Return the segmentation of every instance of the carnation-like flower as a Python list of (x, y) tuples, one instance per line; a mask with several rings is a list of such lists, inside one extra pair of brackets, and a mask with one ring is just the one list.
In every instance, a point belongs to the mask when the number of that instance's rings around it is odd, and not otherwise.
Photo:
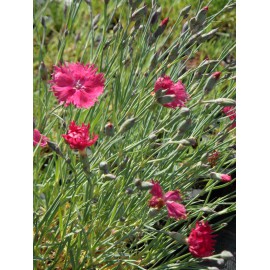
[(231, 125), (231, 129), (232, 128), (236, 127), (236, 112), (234, 107), (230, 106), (227, 106), (223, 108), (223, 112), (231, 119), (229, 120), (234, 120), (233, 124)]
[(88, 108), (93, 106), (97, 100), (98, 97), (103, 93), (105, 80), (103, 73), (97, 73), (97, 69), (92, 65), (88, 64), (84, 65), (80, 63), (66, 63), (65, 65), (59, 66), (54, 66), (54, 71), (52, 75), (52, 80), (50, 81), (52, 90), (58, 101), (65, 104), (65, 106), (72, 104), (79, 108)]
[(221, 181), (224, 182), (230, 182), (232, 178), (231, 177), (230, 175), (225, 174), (221, 174)]
[(168, 212), (168, 216), (177, 219), (185, 219), (186, 217), (186, 210), (184, 206), (185, 205), (180, 204), (181, 198), (179, 192), (180, 191), (174, 190), (175, 191), (170, 191), (163, 195), (163, 191), (159, 183), (154, 181), (151, 181), (153, 185), (151, 191), (149, 192), (153, 195), (149, 202), (149, 206), (153, 208), (160, 209), (164, 206), (166, 205)]
[(174, 100), (168, 103), (162, 104), (164, 106), (170, 108), (183, 107), (188, 99), (190, 97), (189, 96), (186, 91), (185, 88), (184, 84), (180, 81), (176, 83), (173, 82), (170, 78), (171, 77), (164, 75), (166, 76), (160, 77), (158, 78), (156, 82), (154, 88), (155, 93), (159, 90), (168, 90), (165, 92), (165, 96), (168, 95), (175, 95)]
[(195, 228), (192, 229), (190, 234), (187, 240), (187, 242), (189, 246), (189, 250), (191, 254), (195, 257), (207, 257), (212, 255), (214, 251), (214, 246), (216, 241), (213, 238), (216, 236), (211, 234), (213, 232), (211, 227), (208, 223), (203, 221), (199, 221), (198, 223), (197, 221)]
[(39, 144), (42, 147), (46, 147), (47, 145), (47, 141), (49, 140), (46, 136), (42, 135), (38, 129), (34, 129), (33, 136), (33, 145), (35, 146)]
[(89, 133), (90, 124), (86, 125), (84, 123), (80, 126), (77, 126), (73, 120), (70, 124), (67, 134), (63, 135), (62, 135), (66, 142), (69, 144), (70, 148), (80, 150), (78, 151), (82, 151), (87, 147), (88, 147), (92, 145), (97, 141), (98, 137), (98, 135), (93, 134), (92, 137), (94, 138), (90, 138)]

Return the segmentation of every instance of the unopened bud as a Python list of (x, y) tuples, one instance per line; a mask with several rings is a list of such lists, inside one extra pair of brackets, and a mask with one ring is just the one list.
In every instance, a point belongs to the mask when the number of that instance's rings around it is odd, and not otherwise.
[(136, 118), (132, 118), (128, 119), (120, 126), (119, 133), (121, 134), (127, 131), (134, 126)]
[(129, 0), (129, 4), (131, 5), (132, 9), (134, 9), (138, 7), (142, 1), (143, 0)]
[(107, 4), (111, 1), (109, 0), (104, 0), (105, 5), (109, 5)]
[(191, 36), (187, 43), (186, 47), (188, 47), (194, 44), (195, 42), (200, 43), (201, 41), (201, 32), (199, 32)]
[(179, 49), (179, 44), (176, 44), (172, 49), (168, 56), (168, 62), (172, 62), (173, 61), (177, 58)]
[(47, 143), (50, 149), (63, 158), (65, 158), (64, 154), (62, 152), (57, 144), (51, 141), (47, 141)]
[(226, 174), (217, 173), (215, 172), (211, 172), (210, 174), (210, 178), (216, 180), (220, 180), (222, 182), (230, 182), (231, 180), (231, 176)]
[(160, 26), (166, 26), (168, 23), (169, 22), (169, 18), (166, 18), (162, 20), (160, 24)]
[(136, 19), (136, 21), (147, 14), (147, 7), (145, 4), (144, 6), (138, 9), (133, 12), (131, 17), (131, 21), (135, 21)]
[(204, 93), (207, 94), (213, 89), (220, 77), (221, 73), (222, 72), (216, 72), (212, 74), (207, 80), (205, 85), (203, 89)]
[(211, 214), (212, 213), (216, 213), (216, 211), (215, 211), (211, 208), (206, 206), (206, 207), (201, 208), (200, 210), (204, 212), (205, 213)]
[(157, 98), (157, 102), (163, 105), (171, 102), (174, 101), (176, 96), (173, 94), (171, 95), (167, 95)]
[(208, 270), (221, 270), (219, 268), (215, 267), (207, 267)]
[(169, 19), (167, 18), (166, 18), (163, 20), (162, 21), (155, 32), (154, 32), (153, 36), (153, 40), (151, 41), (154, 41), (163, 33), (165, 29)]
[(185, 146), (193, 146), (191, 147), (196, 148), (198, 146), (197, 142), (195, 138), (191, 137), (191, 138), (184, 139), (179, 141), (179, 144)]
[(210, 72), (217, 64), (220, 61), (216, 60), (204, 60), (199, 66), (196, 71), (195, 76), (196, 78), (200, 78), (206, 71)]
[(104, 161), (100, 163), (99, 166), (100, 170), (105, 174), (108, 174), (109, 172), (108, 163), (105, 161)]
[(157, 216), (160, 212), (158, 209), (152, 208), (150, 209), (148, 215), (149, 213), (149, 217), (153, 218)]
[(153, 186), (154, 185), (150, 182), (143, 181), (142, 183), (141, 181), (141, 184), (138, 188), (142, 190), (148, 190), (152, 188)]
[(183, 116), (189, 116), (190, 114), (190, 109), (186, 107), (182, 107), (180, 110), (180, 115)]
[(178, 130), (178, 135), (183, 133), (189, 129), (191, 125), (192, 120), (190, 119), (185, 119), (187, 120), (183, 120), (180, 124)]
[(218, 30), (218, 28), (217, 28), (215, 29), (214, 29), (207, 33), (202, 35), (201, 38), (201, 40), (202, 42), (210, 40), (215, 34)]
[(212, 103), (217, 104), (223, 106), (234, 106), (236, 105), (236, 101), (232, 99), (226, 98), (217, 98), (219, 99), (204, 101), (201, 102), (203, 103), (207, 103), (205, 104)]
[(177, 232), (167, 232), (166, 234), (176, 241), (180, 243), (184, 244), (186, 243), (185, 238), (185, 236)]
[(156, 23), (158, 20), (161, 13), (161, 9), (162, 10), (160, 6), (153, 14), (152, 18), (151, 19), (150, 24), (152, 24), (152, 25)]
[(188, 30), (189, 26), (189, 25), (188, 21), (186, 21), (183, 26), (182, 28), (181, 35), (181, 36)]
[(224, 260), (223, 258), (220, 258), (216, 260), (217, 264), (219, 265), (223, 265), (225, 261)]
[(101, 176), (104, 181), (111, 181), (116, 179), (116, 176), (112, 174), (104, 174)]
[(196, 29), (197, 24), (196, 19), (195, 17), (192, 17), (189, 22), (189, 27), (192, 32), (194, 32)]
[(133, 189), (131, 188), (127, 188), (125, 192), (126, 194), (130, 195), (134, 193)]
[(93, 19), (92, 25), (94, 26), (92, 27), (96, 26), (99, 21), (100, 17), (100, 14), (97, 14)]
[(150, 141), (155, 141), (157, 139), (157, 135), (155, 133), (151, 133), (148, 137)]
[(234, 257), (232, 253), (229, 251), (225, 250), (221, 252), (220, 255), (221, 258), (226, 259), (233, 258)]
[(104, 130), (107, 137), (108, 136), (113, 136), (114, 134), (114, 127), (112, 123), (110, 122), (108, 122), (105, 126)]
[(201, 9), (197, 15), (196, 18), (197, 23), (201, 25), (205, 22), (207, 15), (208, 7), (205, 7)]
[(141, 187), (142, 182), (139, 178), (135, 178), (137, 179), (134, 179), (134, 183), (136, 187)]
[(156, 52), (153, 56), (151, 60), (150, 67), (150, 71), (151, 71), (156, 67), (158, 60), (158, 59), (160, 52), (158, 52), (160, 51)]
[(45, 81), (47, 80), (48, 72), (46, 67), (43, 61), (40, 63), (39, 69), (40, 75), (42, 80)]
[(189, 5), (185, 7), (180, 11), (180, 16), (183, 16), (185, 19), (187, 17), (189, 12), (191, 8), (191, 5)]

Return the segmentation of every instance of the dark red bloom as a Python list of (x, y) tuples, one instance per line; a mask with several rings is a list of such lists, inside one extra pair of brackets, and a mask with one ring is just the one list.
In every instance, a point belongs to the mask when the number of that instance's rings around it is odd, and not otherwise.
[(231, 125), (231, 129), (232, 128), (236, 127), (236, 112), (234, 107), (230, 106), (227, 106), (223, 108), (223, 112), (231, 119), (229, 120), (234, 120), (233, 124)]
[(219, 71), (215, 72), (211, 75), (211, 76), (215, 78), (217, 81), (220, 77), (221, 75), (221, 72), (217, 72)]
[(207, 257), (212, 255), (214, 251), (214, 246), (216, 241), (212, 239), (216, 236), (211, 234), (213, 232), (211, 227), (208, 223), (203, 221), (199, 221), (198, 223), (197, 221), (195, 228), (192, 229), (190, 234), (187, 240), (187, 242), (189, 246), (189, 250), (191, 254), (195, 257)]
[(58, 101), (65, 104), (65, 106), (72, 104), (79, 108), (88, 108), (93, 106), (97, 100), (98, 97), (103, 93), (104, 87), (104, 77), (103, 73), (97, 73), (97, 69), (92, 65), (84, 65), (80, 63), (67, 63), (62, 66), (55, 66), (54, 71), (52, 75), (52, 80), (50, 81), (52, 90)]
[(91, 139), (89, 136), (89, 131), (90, 125), (88, 124), (89, 125), (82, 124), (82, 126), (77, 126), (73, 120), (70, 124), (67, 134), (63, 135), (62, 135), (65, 140), (70, 146), (72, 149), (76, 149), (81, 151), (85, 149), (87, 147), (92, 145), (97, 141), (98, 137), (98, 135), (93, 134), (93, 138)]
[(202, 8), (203, 10), (208, 11), (209, 7), (207, 6), (206, 6)]
[(39, 144), (39, 146), (43, 147), (47, 146), (47, 142), (49, 139), (45, 136), (40, 133), (39, 130), (35, 129), (34, 128), (33, 135), (33, 145), (35, 146)]
[(183, 107), (188, 99), (190, 97), (189, 96), (186, 91), (184, 84), (180, 81), (176, 83), (173, 82), (170, 78), (171, 77), (164, 75), (166, 76), (159, 77), (156, 82), (154, 88), (155, 93), (159, 90), (167, 90), (165, 94), (166, 95), (175, 95), (175, 97), (173, 101), (168, 103), (163, 104), (163, 106), (170, 108)]
[(177, 219), (185, 219), (186, 217), (186, 210), (184, 206), (185, 205), (180, 204), (181, 199), (179, 191), (175, 190), (174, 191), (170, 191), (163, 195), (163, 191), (159, 183), (154, 181), (152, 181), (153, 186), (150, 192), (153, 195), (149, 202), (149, 206), (153, 208), (160, 209), (164, 206), (166, 205), (168, 212), (168, 216)]

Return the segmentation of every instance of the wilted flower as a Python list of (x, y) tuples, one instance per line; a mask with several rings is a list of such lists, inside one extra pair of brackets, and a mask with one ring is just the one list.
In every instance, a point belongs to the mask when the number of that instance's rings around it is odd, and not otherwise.
[(231, 119), (229, 120), (234, 120), (233, 124), (231, 125), (231, 129), (232, 128), (236, 127), (236, 112), (234, 107), (230, 106), (227, 106), (223, 108), (223, 112)]
[(39, 144), (42, 147), (46, 147), (47, 145), (47, 141), (49, 140), (46, 136), (42, 135), (38, 129), (34, 129), (33, 136), (33, 145), (35, 146)]
[(75, 149), (82, 151), (83, 150), (87, 147), (92, 145), (97, 141), (98, 137), (98, 135), (93, 134), (93, 138), (91, 139), (89, 136), (89, 131), (90, 125), (88, 124), (89, 125), (82, 124), (82, 126), (77, 126), (73, 120), (70, 124), (67, 134), (63, 135), (62, 135), (66, 142), (69, 144), (70, 148)]
[(220, 154), (218, 151), (214, 150), (211, 154), (210, 153), (207, 159), (208, 163), (212, 166), (210, 167), (214, 167), (215, 166)]
[(211, 234), (213, 232), (211, 227), (208, 223), (203, 221), (199, 221), (198, 223), (197, 221), (195, 228), (192, 229), (190, 234), (187, 240), (187, 242), (189, 246), (189, 250), (191, 254), (195, 257), (207, 257), (212, 255), (214, 250), (214, 246), (216, 241), (212, 239), (216, 236)]
[(153, 208), (161, 209), (164, 205), (166, 205), (168, 212), (168, 216), (177, 219), (185, 219), (186, 217), (186, 210), (183, 204), (178, 203), (176, 203), (181, 201), (181, 197), (180, 196), (179, 191), (176, 190), (167, 192), (163, 196), (163, 191), (159, 183), (157, 182), (151, 181), (153, 185), (151, 191), (149, 192), (153, 195), (149, 202), (149, 206)]
[(97, 100), (98, 96), (102, 95), (104, 88), (104, 83), (105, 81), (103, 73), (96, 73), (97, 69), (92, 65), (88, 64), (84, 65), (80, 63), (67, 63), (62, 66), (54, 66), (54, 71), (52, 75), (52, 80), (49, 82), (52, 84), (51, 88), (59, 102), (65, 103), (65, 106), (72, 104), (79, 108), (88, 108), (93, 106)]
[(168, 103), (162, 104), (164, 106), (170, 108), (183, 107), (189, 97), (189, 96), (186, 91), (185, 88), (184, 84), (180, 81), (176, 83), (173, 82), (170, 78), (171, 77), (164, 75), (166, 76), (159, 77), (156, 82), (154, 88), (155, 93), (159, 90), (166, 90), (164, 95), (171, 95), (169, 96), (175, 95), (175, 96), (174, 100)]

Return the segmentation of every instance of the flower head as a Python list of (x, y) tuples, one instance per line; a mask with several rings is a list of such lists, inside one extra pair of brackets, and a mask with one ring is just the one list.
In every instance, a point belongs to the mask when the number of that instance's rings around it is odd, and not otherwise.
[(203, 221), (199, 221), (198, 223), (197, 221), (195, 228), (192, 229), (190, 234), (187, 240), (187, 242), (189, 246), (189, 250), (191, 254), (195, 257), (207, 257), (212, 255), (214, 250), (214, 246), (216, 241), (212, 239), (216, 236), (211, 234), (213, 232), (211, 227), (208, 223)]
[(79, 108), (88, 108), (93, 106), (97, 100), (98, 96), (102, 95), (104, 88), (104, 75), (101, 73), (96, 73), (97, 69), (92, 65), (84, 65), (80, 63), (67, 63), (62, 66), (54, 66), (54, 71), (52, 75), (52, 80), (50, 81), (52, 90), (58, 101), (65, 104), (65, 106), (72, 104)]
[(92, 145), (97, 141), (98, 137), (98, 135), (93, 134), (93, 138), (91, 139), (89, 136), (89, 131), (90, 125), (88, 124), (89, 125), (82, 124), (81, 126), (77, 126), (73, 120), (70, 124), (67, 134), (63, 135), (62, 135), (66, 142), (69, 144), (70, 148), (80, 150), (82, 151), (83, 150), (87, 147)]
[(152, 195), (152, 197), (149, 201), (149, 206), (153, 208), (160, 209), (164, 206), (166, 205), (168, 212), (168, 216), (177, 219), (185, 219), (186, 217), (186, 210), (184, 206), (185, 205), (180, 204), (181, 198), (179, 193), (180, 192), (176, 190), (167, 192), (168, 193), (163, 194), (163, 190), (158, 182), (152, 181), (153, 186), (150, 192)]
[(174, 100), (168, 103), (163, 104), (163, 106), (171, 108), (182, 107), (184, 106), (189, 96), (186, 91), (184, 86), (180, 80), (179, 82), (175, 83), (169, 78), (171, 77), (164, 75), (166, 76), (159, 77), (156, 82), (154, 88), (155, 93), (159, 90), (167, 90), (165, 94), (166, 95), (175, 95), (175, 96)]
[(236, 112), (234, 107), (230, 106), (227, 106), (223, 108), (223, 112), (231, 119), (229, 120), (235, 120), (231, 126), (231, 128), (237, 127), (236, 126)]
[(225, 174), (221, 174), (221, 181), (224, 182), (230, 182), (232, 178), (231, 177), (230, 175)]
[(39, 144), (42, 147), (46, 147), (47, 145), (47, 141), (49, 140), (46, 136), (42, 135), (38, 129), (34, 129), (33, 136), (33, 145), (35, 146)]

